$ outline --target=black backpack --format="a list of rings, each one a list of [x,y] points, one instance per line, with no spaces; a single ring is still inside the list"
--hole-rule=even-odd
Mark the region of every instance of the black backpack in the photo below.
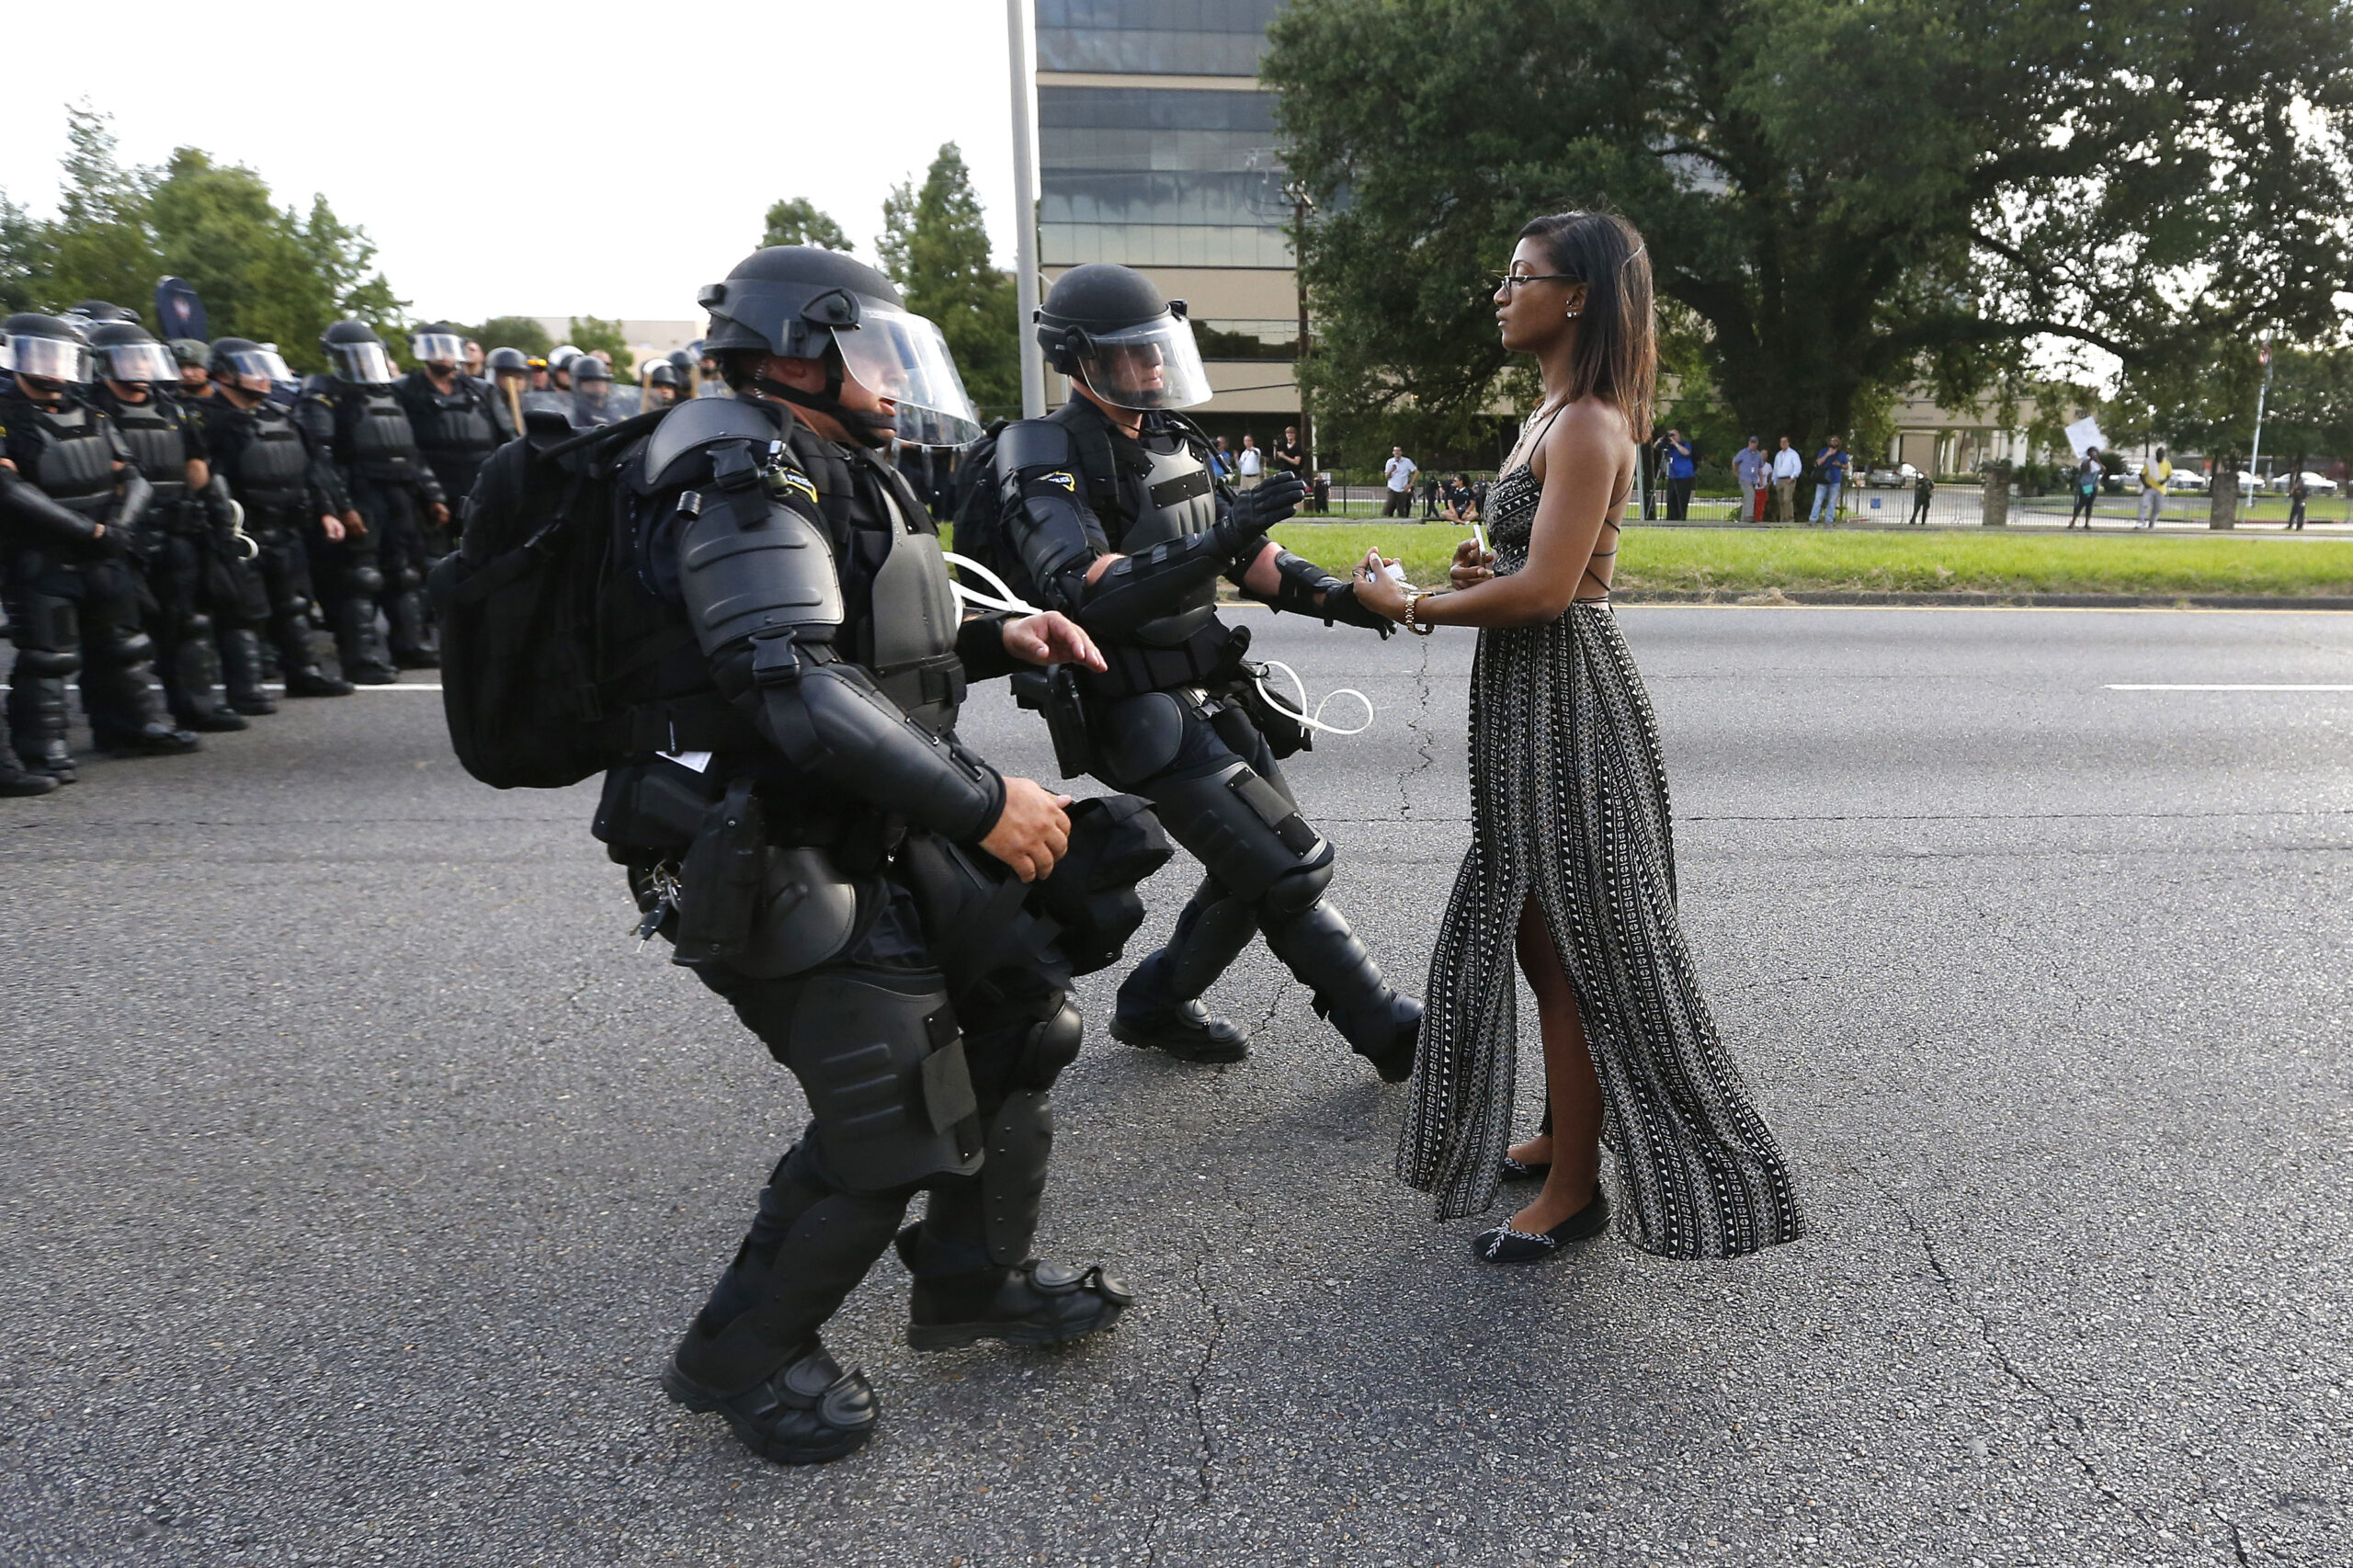
[[[621,671],[606,642],[598,606],[609,577],[618,491],[615,470],[622,451],[667,411],[658,410],[579,435],[552,411],[531,411],[527,437],[506,445],[488,460],[467,503],[461,547],[434,566],[426,584],[439,624],[445,717],[458,759],[474,778],[498,788],[563,788],[620,764],[632,748],[627,726],[615,724],[605,696]],[[691,642],[692,632],[681,623],[677,635]]]

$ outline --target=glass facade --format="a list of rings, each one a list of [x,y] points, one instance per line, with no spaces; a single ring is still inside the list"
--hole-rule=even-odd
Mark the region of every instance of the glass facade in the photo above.
[[[1284,0],[1036,0],[1037,68],[1048,72],[1251,76],[1266,46],[1265,30]]]
[[[1290,207],[1283,193],[1270,94],[1250,91],[1044,86],[1039,92],[1041,256],[1048,267],[1104,260],[1140,266],[1289,267]]]

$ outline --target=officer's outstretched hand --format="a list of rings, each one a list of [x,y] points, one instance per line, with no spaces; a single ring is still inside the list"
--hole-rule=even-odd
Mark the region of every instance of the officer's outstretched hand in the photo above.
[[[1038,667],[1074,663],[1099,673],[1107,669],[1106,662],[1091,638],[1075,623],[1059,612],[1051,611],[1003,622],[1002,643],[1008,655]]]
[[[1010,776],[1004,778],[1005,801],[996,824],[982,841],[981,847],[1013,869],[1022,881],[1030,882],[1049,874],[1068,847],[1069,825],[1067,812],[1073,798],[1050,792],[1031,779]]]
[[[1268,479],[1255,489],[1236,495],[1226,517],[1221,519],[1216,529],[1220,549],[1231,559],[1237,560],[1255,551],[1256,543],[1273,525],[1293,516],[1308,490],[1299,476],[1286,474]]]

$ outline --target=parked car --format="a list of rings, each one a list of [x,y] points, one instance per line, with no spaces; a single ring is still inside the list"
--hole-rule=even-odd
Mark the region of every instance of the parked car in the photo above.
[[[2316,472],[2305,471],[2302,476],[2308,494],[2313,496],[2334,495],[2339,488],[2336,482]],[[2286,494],[2294,477],[2290,472],[2273,475],[2265,487],[2276,494]]]
[[[2204,470],[2184,466],[2176,467],[2168,484],[2168,493],[2178,494],[2189,493],[2209,494],[2211,487],[2211,475]]]
[[[1905,488],[1910,486],[1919,478],[1921,470],[1907,462],[1892,466],[1882,464],[1870,469],[1865,475],[1863,483],[1866,488]]]

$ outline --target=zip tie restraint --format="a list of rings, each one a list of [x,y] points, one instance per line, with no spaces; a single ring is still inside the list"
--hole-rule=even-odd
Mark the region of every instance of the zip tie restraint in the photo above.
[[[997,591],[994,596],[968,586],[960,580],[950,585],[961,601],[976,608],[1025,615],[1040,615],[1047,612],[1020,599],[1007,583],[992,570],[978,562],[951,551],[943,551],[944,559],[961,572],[977,575]]]

